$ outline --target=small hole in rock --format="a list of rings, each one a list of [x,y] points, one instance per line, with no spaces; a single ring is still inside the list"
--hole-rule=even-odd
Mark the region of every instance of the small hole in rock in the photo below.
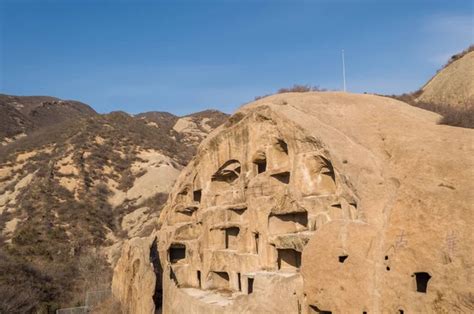
[[[348,255],[342,255],[338,257],[340,263],[344,263],[345,261],[348,257]]]
[[[386,254],[385,259],[386,260],[390,259],[389,258]]]
[[[386,269],[388,271],[390,271],[390,267],[387,266]]]

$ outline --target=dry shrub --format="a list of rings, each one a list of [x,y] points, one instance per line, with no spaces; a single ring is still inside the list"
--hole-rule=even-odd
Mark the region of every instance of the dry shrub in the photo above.
[[[323,88],[321,88],[317,85],[315,86],[299,84],[295,84],[291,87],[287,88],[279,88],[275,94],[287,93],[296,92],[294,93],[314,92],[323,91],[327,91],[327,89]],[[254,100],[258,100],[269,96],[274,94],[267,94],[267,95],[260,96],[256,96]]]
[[[326,89],[322,89],[318,86],[302,85],[296,84],[292,86],[294,87],[286,88],[280,88],[277,92],[277,94],[282,93],[296,92],[301,93],[306,92],[325,91],[326,91]]]
[[[53,310],[56,308],[51,301],[59,296],[59,290],[54,280],[48,272],[24,259],[12,256],[7,252],[0,249],[0,313],[31,313],[35,311],[46,310]]]
[[[439,122],[441,124],[454,126],[468,128],[474,128],[474,105],[469,108],[465,108],[457,109],[452,107],[448,107],[444,110],[443,117]]]
[[[474,45],[471,45],[466,49],[458,54],[452,55],[448,62],[442,67],[445,68],[451,64],[452,63],[458,60],[470,52],[474,51]]]
[[[440,114],[442,117],[438,122],[438,124],[447,125],[466,128],[474,128],[474,105],[466,105],[463,107],[456,107],[449,105],[445,105],[437,104],[433,103],[421,102],[416,101],[416,98],[420,96],[423,91],[419,90],[412,93],[408,93],[400,95],[394,95],[388,96],[404,102],[410,105],[430,111]]]

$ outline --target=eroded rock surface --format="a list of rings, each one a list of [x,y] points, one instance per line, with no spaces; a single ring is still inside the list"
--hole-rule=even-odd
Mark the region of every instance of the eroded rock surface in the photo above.
[[[196,156],[179,176],[159,220],[160,229],[142,244],[148,268],[140,277],[154,273],[162,276],[162,284],[145,286],[146,291],[132,290],[136,297],[123,297],[127,281],[115,293],[126,307],[160,308],[167,313],[363,313],[469,312],[474,310],[472,226],[474,222],[472,184],[473,155],[472,130],[436,125],[437,115],[382,96],[329,93],[281,94],[265,98],[243,107],[200,145]],[[151,241],[157,241],[161,268],[153,267],[145,250],[153,246]],[[115,275],[126,279],[131,265],[123,255]],[[162,301],[141,295],[155,295],[162,293]]]
[[[113,278],[112,287],[115,295],[122,301],[123,309],[126,313],[132,313],[141,314],[154,312],[154,307],[153,296],[155,292],[156,281],[158,280],[153,267],[154,256],[149,254],[155,242],[149,238],[135,238],[125,243],[122,249],[122,255],[116,266],[116,274]]]

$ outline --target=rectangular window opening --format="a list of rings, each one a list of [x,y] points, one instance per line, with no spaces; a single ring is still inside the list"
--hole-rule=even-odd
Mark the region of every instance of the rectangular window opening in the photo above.
[[[225,248],[228,249],[237,249],[238,243],[238,237],[240,230],[238,227],[231,227],[225,229]]]
[[[253,292],[254,278],[248,278],[248,294],[254,293]]]
[[[201,201],[202,195],[202,191],[200,188],[199,190],[195,190],[193,193],[193,198],[194,202],[198,202],[199,204]]]
[[[278,255],[278,269],[281,270],[292,270],[299,269],[301,265],[301,252],[291,249],[277,249]]]

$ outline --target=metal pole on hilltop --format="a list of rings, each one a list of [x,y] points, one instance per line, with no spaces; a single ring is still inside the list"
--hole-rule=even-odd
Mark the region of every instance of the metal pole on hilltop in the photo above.
[[[342,64],[343,80],[343,91],[346,92],[346,80],[345,67],[345,63],[344,48],[342,51]]]

